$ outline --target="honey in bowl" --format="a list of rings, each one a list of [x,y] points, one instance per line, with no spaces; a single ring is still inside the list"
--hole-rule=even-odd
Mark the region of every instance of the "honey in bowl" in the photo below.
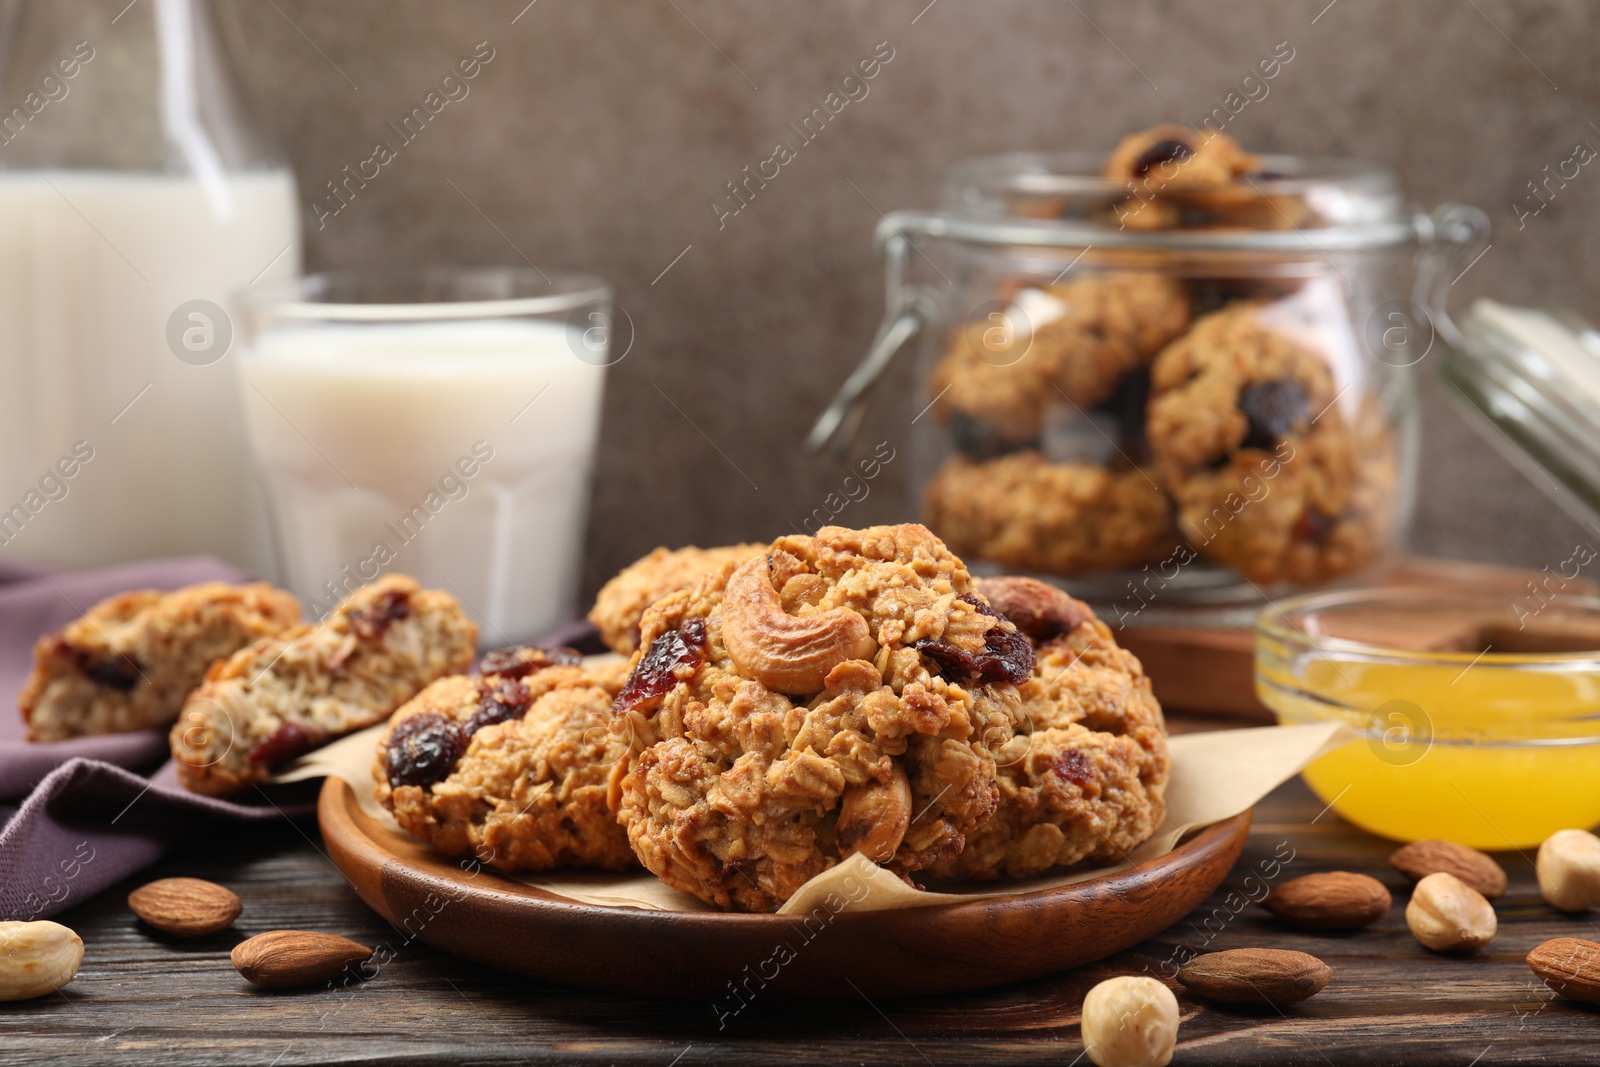
[[[1523,601],[1499,591],[1457,592],[1396,588],[1306,595],[1265,610],[1257,624],[1255,689],[1283,724],[1343,720],[1364,735],[1317,761],[1302,773],[1309,787],[1344,818],[1366,830],[1395,839],[1444,838],[1487,850],[1534,848],[1556,830],[1600,823],[1600,599],[1563,594],[1552,599]]]

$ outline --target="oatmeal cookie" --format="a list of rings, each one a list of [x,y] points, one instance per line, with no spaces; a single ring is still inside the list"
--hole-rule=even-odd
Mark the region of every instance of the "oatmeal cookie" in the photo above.
[[[1038,438],[1046,409],[1064,402],[1081,411],[1110,401],[1130,372],[1148,365],[1160,349],[1189,324],[1189,299],[1177,281],[1149,273],[1117,272],[1100,274],[1083,273],[1063,282],[1032,290],[1019,288],[1016,298],[1021,318],[1039,317],[1011,334],[985,323],[969,323],[957,331],[956,339],[931,376],[930,389],[940,419],[955,424],[957,435],[977,438],[979,432],[1018,448]],[[994,455],[1006,449],[978,446],[967,450],[979,455]]]
[[[1164,795],[1170,764],[1162,712],[1137,658],[1117,645],[1108,628],[1083,604],[1051,586],[1026,578],[980,579],[979,591],[1037,645],[1037,666],[1021,689],[1024,717],[1016,735],[996,752],[1001,800],[994,816],[967,837],[965,849],[934,864],[926,873],[939,877],[972,879],[1021,878],[1080,861],[1114,862],[1151,837],[1165,814]]]
[[[929,377],[929,394],[937,418],[948,425],[962,450],[987,456],[1036,443],[1043,426],[1044,414],[1053,401],[1048,375],[1039,360],[1031,358],[1031,335],[1025,334],[995,343],[993,328],[971,322],[955,330],[952,343]]]
[[[1153,366],[1147,430],[1155,460],[1177,505],[1181,532],[1203,554],[1262,583],[1319,581],[1355,570],[1375,557],[1388,537],[1396,463],[1385,421],[1371,401],[1348,401],[1360,408],[1352,426],[1336,403],[1340,395],[1326,357],[1263,318],[1267,305],[1241,301],[1201,319],[1189,333],[1164,349]]]
[[[300,607],[291,595],[262,582],[238,586],[212,581],[166,593],[150,590],[123,593],[95,604],[83,617],[36,642],[34,667],[18,699],[31,741],[55,741],[75,737],[166,727],[175,720],[187,694],[198,685],[213,662],[230,655],[259,638],[282,633],[300,622]]]
[[[642,646],[617,702],[611,730],[629,746],[630,758],[613,768],[610,797],[640,861],[666,883],[720,907],[763,912],[777,907],[808,880],[856,851],[905,877],[961,850],[965,837],[992,815],[997,796],[993,750],[1009,741],[1020,710],[1017,686],[1031,676],[1034,656],[1026,638],[976,594],[964,564],[924,527],[905,525],[855,530],[834,527],[774,541],[766,554],[653,604],[642,621]]]
[[[1233,184],[1240,175],[1259,171],[1260,158],[1244,151],[1230,135],[1206,129],[1197,131],[1178,124],[1164,124],[1123,137],[1107,159],[1103,177],[1118,185],[1129,185],[1142,190],[1213,188]]]
[[[1243,151],[1232,137],[1219,132],[1167,124],[1127,136],[1117,145],[1106,162],[1104,177],[1134,194],[1112,208],[1120,228],[1145,231],[1211,228],[1283,229],[1296,225],[1306,214],[1303,198],[1265,195],[1241,178],[1261,170],[1261,159]]]
[[[619,654],[630,655],[637,649],[640,622],[645,610],[653,603],[670,593],[689,589],[704,575],[729,563],[738,564],[765,550],[765,544],[746,543],[706,549],[691,546],[675,550],[659,547],[622,570],[602,587],[588,616],[589,621],[596,626],[604,643]]]
[[[980,463],[957,457],[947,462],[926,488],[924,507],[927,522],[955,552],[1027,570],[1063,574],[1137,565],[1162,558],[1179,542],[1169,501],[1147,472],[1139,470],[1115,471],[1084,463],[1053,463],[1037,452],[1021,452]]]
[[[180,782],[193,792],[225,797],[269,777],[284,763],[334,738],[380,722],[432,680],[465,671],[471,663],[478,630],[449,594],[423,589],[410,577],[391,574],[357,590],[322,621],[259,640],[211,667],[201,685],[190,693],[169,736]]]
[[[608,735],[612,704],[627,675],[626,663],[587,666],[571,650],[510,649],[487,655],[477,676],[456,675],[436,680],[397,711],[378,749],[374,774],[376,799],[393,813],[401,827],[448,857],[471,856],[506,871],[539,871],[563,866],[619,870],[638,866],[625,832],[607,805],[607,785],[612,763],[626,754],[625,746]]]
[[[1045,289],[1065,309],[1060,317],[1045,324],[1038,332],[1039,359],[1049,369],[1051,383],[1077,408],[1091,408],[1109,401],[1129,371],[1148,366],[1160,350],[1189,326],[1189,301],[1183,285],[1172,279],[1153,274],[1129,273],[1085,274]]]

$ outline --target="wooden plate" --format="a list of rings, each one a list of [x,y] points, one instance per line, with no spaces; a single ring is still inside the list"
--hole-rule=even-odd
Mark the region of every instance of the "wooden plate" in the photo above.
[[[822,922],[805,916],[657,911],[576,903],[495,875],[486,868],[474,878],[418,841],[384,827],[362,811],[348,782],[329,777],[319,797],[319,824],[332,859],[362,899],[396,927],[448,953],[545,981],[611,991],[675,997],[707,997],[735,1008],[739,990],[816,997],[888,997],[955,992],[1019,981],[1093,962],[1162,932],[1203,902],[1223,881],[1241,853],[1251,819],[1248,812],[1200,831],[1167,855],[1132,869],[1054,889],[959,904],[874,912],[843,911]]]

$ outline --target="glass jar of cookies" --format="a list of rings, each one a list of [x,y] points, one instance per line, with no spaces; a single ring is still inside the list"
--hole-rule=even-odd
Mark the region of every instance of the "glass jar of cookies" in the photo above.
[[[1198,604],[1260,606],[1262,593],[1337,580],[1382,560],[1407,526],[1416,471],[1414,367],[1450,328],[1441,293],[1488,231],[1481,211],[1450,204],[1429,214],[1407,209],[1392,173],[1363,163],[1249,154],[1225,134],[1170,125],[1127,137],[1110,155],[1014,154],[972,159],[950,173],[940,211],[889,214],[876,233],[887,260],[889,308],[868,355],[812,432],[813,447],[842,438],[859,422],[868,392],[903,348],[919,352],[912,423],[913,479],[923,520],[977,569],[1044,576],[1127,623],[1150,608]]]

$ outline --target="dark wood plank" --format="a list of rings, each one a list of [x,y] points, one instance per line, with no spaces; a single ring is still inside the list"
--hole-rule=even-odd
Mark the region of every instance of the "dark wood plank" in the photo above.
[[[1567,935],[1600,939],[1600,916],[1563,917],[1542,904],[1528,857],[1503,855],[1512,883],[1498,907],[1502,931],[1488,952],[1466,959],[1436,957],[1416,945],[1404,926],[1405,881],[1385,865],[1392,845],[1344,825],[1296,781],[1261,804],[1243,858],[1223,888],[1187,920],[1128,952],[1088,968],[983,993],[892,1002],[854,999],[828,1004],[755,996],[744,1010],[720,1018],[713,1003],[596,994],[521,979],[465,963],[408,937],[361,904],[323,854],[313,823],[284,823],[196,842],[150,871],[59,918],[82,934],[88,948],[82,972],[60,997],[0,1006],[0,1064],[30,1064],[72,1059],[139,1066],[191,1061],[232,1064],[425,1063],[541,1064],[550,1062],[676,1064],[748,1062],[899,1064],[1071,1064],[1079,1054],[1078,1007],[1091,984],[1117,973],[1169,974],[1184,952],[1250,946],[1294,947],[1322,956],[1337,972],[1324,994],[1284,1012],[1208,1008],[1179,993],[1184,1016],[1178,1064],[1319,1063],[1600,1063],[1600,1011],[1555,998],[1532,978],[1522,957],[1545,938]],[[370,980],[288,994],[254,991],[228,964],[228,950],[241,937],[282,926],[331,931],[386,949],[390,958]],[[1315,870],[1348,869],[1375,874],[1395,891],[1396,907],[1376,928],[1349,936],[1289,931],[1259,909],[1238,903],[1289,849],[1278,880]],[[206,877],[235,888],[247,907],[232,933],[189,943],[142,928],[124,906],[125,893],[150,878],[175,875]]]

